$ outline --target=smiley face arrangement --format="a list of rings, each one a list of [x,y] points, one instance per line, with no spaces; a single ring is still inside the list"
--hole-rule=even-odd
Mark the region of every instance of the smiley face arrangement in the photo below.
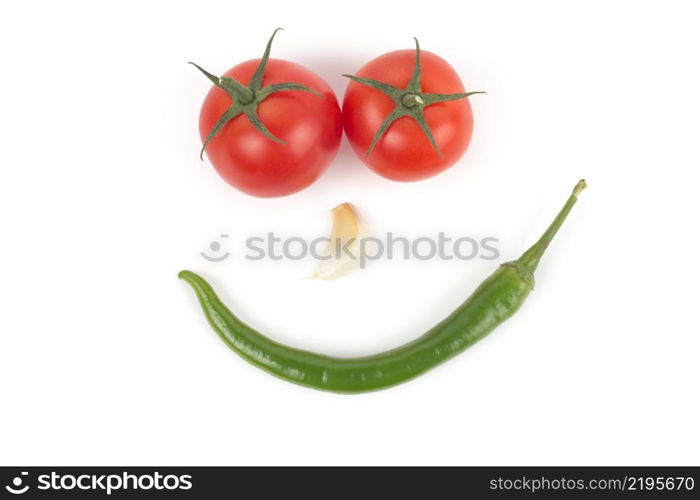
[[[219,78],[198,67],[214,84],[202,107],[200,125],[203,147],[217,170],[230,183],[248,194],[264,197],[287,195],[309,186],[328,167],[337,150],[343,125],[353,149],[369,168],[387,178],[400,181],[415,181],[436,175],[455,163],[465,152],[472,137],[473,120],[468,97],[478,92],[466,92],[455,70],[435,54],[421,52],[417,39],[414,51],[394,51],[370,61],[354,75],[345,75],[351,80],[344,98],[342,120],[336,100],[329,87],[318,76],[293,63],[269,59],[274,32],[261,59],[240,64]],[[516,313],[534,288],[534,274],[541,259],[587,184],[582,180],[577,183],[564,206],[539,239],[515,261],[506,262],[482,282],[454,312],[417,339],[396,348],[370,356],[344,358],[307,351],[273,341],[239,319],[228,309],[205,278],[185,269],[177,275],[191,286],[210,325],[227,346],[253,365],[287,381],[315,389],[343,393],[358,393],[383,389],[411,380],[466,350]],[[340,233],[357,234],[351,216],[348,230]],[[213,241],[209,250],[218,254],[222,245]],[[205,259],[216,262],[219,257],[202,252]]]
[[[308,187],[323,174],[335,158],[344,128],[353,149],[369,168],[387,178],[399,181],[415,181],[435,175],[457,162],[466,151],[472,137],[473,119],[468,97],[481,92],[466,92],[457,74],[449,64],[434,54],[421,51],[416,39],[415,50],[392,51],[369,62],[354,75],[344,75],[352,80],[346,91],[342,114],[335,96],[326,82],[313,72],[293,62],[270,58],[271,46],[278,28],[269,40],[262,58],[241,63],[218,77],[192,62],[214,85],[206,97],[201,109],[199,125],[203,145],[201,155],[206,154],[217,171],[228,183],[247,194],[259,197],[275,197],[289,195]]]

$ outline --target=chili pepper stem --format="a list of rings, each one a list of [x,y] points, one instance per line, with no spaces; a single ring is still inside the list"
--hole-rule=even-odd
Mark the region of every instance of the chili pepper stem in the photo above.
[[[554,220],[536,243],[531,247],[518,259],[517,263],[518,267],[522,267],[528,272],[530,276],[535,272],[541,258],[552,240],[562,225],[564,221],[575,204],[581,191],[587,187],[585,180],[581,179],[575,186],[571,195]]]

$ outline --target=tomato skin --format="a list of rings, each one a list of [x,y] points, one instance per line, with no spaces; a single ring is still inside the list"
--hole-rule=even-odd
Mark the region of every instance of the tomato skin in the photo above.
[[[228,122],[208,145],[205,152],[217,171],[229,184],[250,195],[260,197],[275,197],[288,195],[304,189],[318,179],[329,166],[336,155],[342,134],[342,115],[335,95],[326,82],[313,72],[295,63],[277,59],[269,59],[263,81],[263,87],[271,84],[287,82],[302,84],[322,94],[324,98],[302,91],[284,91],[273,93],[258,106],[258,114],[261,121],[272,134],[286,143],[282,144],[273,141],[254,128],[244,114]],[[229,95],[219,87],[213,86],[206,97],[202,106],[199,123],[200,134],[203,143],[218,120],[233,103]],[[237,65],[221,76],[230,76],[244,85],[248,84],[260,61],[255,59]]]
[[[343,104],[343,121],[346,134],[355,152],[370,169],[387,178],[398,181],[415,181],[431,177],[447,169],[461,158],[467,149],[472,136],[473,124],[472,111],[468,99],[437,103],[424,108],[424,116],[444,156],[440,156],[416,121],[409,117],[399,118],[390,126],[368,157],[366,154],[375,135],[382,123],[394,108],[394,101],[378,90],[352,81],[347,87]],[[382,55],[370,61],[354,74],[359,77],[374,79],[404,89],[409,82],[415,63],[415,50],[399,50]],[[422,93],[463,93],[464,88],[457,72],[444,60],[431,52],[421,51],[422,75]]]

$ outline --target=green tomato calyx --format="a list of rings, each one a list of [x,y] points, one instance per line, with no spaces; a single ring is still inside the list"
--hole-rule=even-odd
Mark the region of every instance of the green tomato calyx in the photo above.
[[[258,105],[268,97],[276,92],[292,90],[307,92],[324,99],[322,94],[302,84],[284,82],[270,85],[263,87],[263,79],[268,62],[274,37],[283,28],[277,28],[273,33],[268,42],[265,51],[255,72],[247,86],[228,76],[218,77],[210,73],[195,63],[189,62],[206,76],[214,85],[224,90],[232,100],[232,104],[219,119],[209,133],[201,149],[200,156],[202,160],[205,149],[211,141],[223,128],[227,123],[242,114],[246,116],[252,125],[266,137],[275,142],[285,145],[285,142],[273,135],[261,121],[258,115]]]
[[[421,128],[437,153],[442,157],[442,153],[424,117],[423,109],[433,104],[466,98],[475,94],[486,94],[482,91],[452,94],[423,93],[421,85],[422,72],[420,56],[420,48],[418,40],[414,37],[416,54],[413,72],[408,84],[404,89],[376,80],[347,74],[342,75],[357,83],[374,88],[382,92],[394,101],[395,107],[380,126],[375,135],[365,156],[369,156],[379,141],[394,121],[405,116],[413,118]]]

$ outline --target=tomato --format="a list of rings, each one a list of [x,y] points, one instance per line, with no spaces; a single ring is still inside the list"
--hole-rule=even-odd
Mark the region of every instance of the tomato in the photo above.
[[[270,46],[263,59],[251,60],[235,66],[222,76],[234,79],[244,87],[252,88],[251,79],[260,65],[263,69],[262,90],[256,90],[258,97],[269,85],[285,83],[300,84],[320,95],[297,89],[276,91],[257,103],[253,102],[253,113],[271,136],[265,135],[244,112],[229,120],[206,142],[219,121],[236,100],[226,89],[216,85],[210,90],[203,103],[199,123],[200,134],[208,157],[221,177],[238,189],[250,195],[261,197],[274,197],[288,195],[308,187],[327,169],[337,153],[342,133],[342,117],[336,97],[326,82],[313,72],[293,62],[267,58]],[[218,79],[202,70],[215,84]]]
[[[388,53],[373,59],[360,69],[355,76],[345,75],[353,79],[347,88],[343,104],[343,121],[346,134],[355,152],[370,169],[387,178],[399,181],[415,181],[433,176],[443,171],[458,161],[466,151],[472,137],[473,123],[472,111],[467,97],[474,93],[465,93],[461,80],[455,71],[445,60],[430,52],[421,52],[416,40],[416,50],[401,50]],[[382,135],[378,134],[379,129],[392,112],[402,115],[393,121]],[[389,84],[388,89],[378,88],[371,80]],[[414,99],[407,101],[414,107],[405,107],[402,100],[408,96]],[[428,131],[420,125],[421,114]],[[414,84],[413,92],[408,92],[412,80]],[[376,145],[369,149],[377,135]],[[429,139],[432,132],[434,144]]]

